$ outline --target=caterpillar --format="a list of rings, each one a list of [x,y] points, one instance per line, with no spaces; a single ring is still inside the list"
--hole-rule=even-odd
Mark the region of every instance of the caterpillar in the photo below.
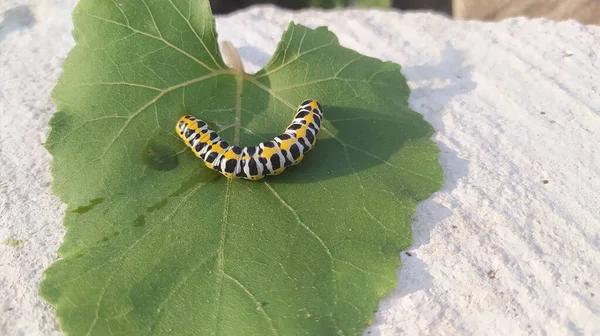
[[[272,140],[263,142],[256,146],[251,146],[242,148],[235,145],[231,145],[225,141],[203,121],[187,114],[180,118],[176,126],[176,131],[187,146],[191,148],[195,155],[203,160],[208,168],[219,172],[229,179],[240,178],[256,181],[261,179],[268,175],[280,175],[287,167],[301,163],[305,153],[311,150],[315,146],[317,134],[320,128],[322,113],[321,105],[315,100],[309,99],[300,104],[292,122],[283,133],[277,136]]]

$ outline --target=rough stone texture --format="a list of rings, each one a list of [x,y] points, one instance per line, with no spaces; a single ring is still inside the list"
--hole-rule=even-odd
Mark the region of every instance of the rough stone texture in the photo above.
[[[573,19],[586,24],[593,24],[600,25],[600,1],[592,0],[524,0],[520,1],[508,0],[490,0],[486,1],[476,0],[453,0],[453,14],[455,18],[460,19],[495,20],[499,20],[507,18],[520,16],[533,17],[541,17],[556,20],[564,20]]]
[[[573,21],[557,23],[546,20],[513,19],[498,23],[458,22],[433,14],[402,14],[391,11],[288,12],[262,6],[217,19],[220,38],[230,40],[237,46],[248,70],[255,71],[267,62],[289,20],[313,27],[326,24],[338,35],[342,44],[365,54],[400,63],[412,89],[410,104],[436,128],[434,139],[442,149],[440,160],[445,172],[445,186],[430,199],[420,204],[413,221],[415,243],[407,253],[402,253],[403,267],[398,270],[399,286],[381,302],[374,324],[364,334],[375,335],[600,335],[600,181],[600,59],[597,54],[600,43],[600,27],[584,26]],[[0,245],[0,335],[61,335],[51,309],[36,294],[43,270],[54,260],[64,232],[61,222],[65,207],[51,193],[50,157],[41,145],[48,132],[47,122],[55,109],[48,95],[60,73],[60,64],[72,46],[70,14],[74,1],[50,0],[29,4],[24,0],[2,0],[0,13],[10,11],[0,32],[0,242],[10,237],[24,240],[23,246]]]

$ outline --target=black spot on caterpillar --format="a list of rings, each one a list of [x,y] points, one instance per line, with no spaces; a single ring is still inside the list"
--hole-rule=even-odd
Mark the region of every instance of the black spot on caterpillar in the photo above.
[[[257,146],[253,146],[241,148],[234,145],[230,145],[225,141],[203,121],[192,116],[187,115],[180,118],[176,126],[176,131],[188,147],[190,147],[196,156],[204,160],[207,167],[219,172],[228,178],[240,178],[252,180],[259,180],[268,175],[280,175],[287,167],[301,163],[305,153],[314,148],[322,117],[322,107],[316,100],[309,99],[301,103],[292,122],[283,133],[277,136],[273,140],[262,142]]]

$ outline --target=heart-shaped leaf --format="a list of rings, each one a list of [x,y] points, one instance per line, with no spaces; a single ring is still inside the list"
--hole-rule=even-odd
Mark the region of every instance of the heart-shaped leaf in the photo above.
[[[51,119],[52,130],[45,145],[53,156],[53,190],[69,206],[64,223],[68,230],[59,252],[62,259],[47,269],[39,293],[55,306],[63,329],[68,335],[189,335],[196,334],[235,335],[341,335],[360,334],[375,312],[378,300],[395,286],[400,251],[411,244],[410,221],[417,202],[428,197],[442,185],[442,171],[437,161],[438,149],[430,139],[433,129],[406,106],[409,90],[398,65],[367,57],[340,46],[334,34],[322,27],[314,30],[290,23],[270,63],[254,76],[226,67],[219,52],[214,21],[207,0],[81,0],[74,13],[76,45],[64,63],[64,72],[52,94],[59,110]],[[297,104],[310,97],[321,101],[325,118],[316,145],[301,164],[261,181],[229,180],[204,166],[175,135],[175,123],[186,112],[209,122],[230,144],[252,145],[281,133],[293,118]]]

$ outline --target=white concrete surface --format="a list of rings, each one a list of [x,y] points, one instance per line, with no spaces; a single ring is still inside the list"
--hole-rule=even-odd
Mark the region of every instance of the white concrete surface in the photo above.
[[[440,160],[445,172],[445,187],[419,206],[413,222],[415,245],[403,255],[398,288],[382,301],[373,326],[364,332],[370,335],[600,335],[600,115],[600,27],[585,26],[572,21],[557,23],[546,20],[513,19],[499,23],[457,22],[433,14],[402,14],[390,11],[287,12],[268,7],[259,7],[217,19],[219,38],[230,40],[238,47],[247,70],[255,71],[267,62],[289,20],[312,26],[328,25],[344,45],[365,54],[400,63],[412,89],[410,104],[437,129],[434,139],[442,149]],[[64,233],[61,221],[65,207],[50,192],[50,157],[41,145],[48,132],[47,122],[55,109],[48,95],[60,73],[60,64],[72,46],[70,12],[75,1],[47,1],[1,0],[0,13],[7,13],[0,29],[0,242],[10,238],[25,240],[19,247],[0,244],[0,335],[61,335],[51,309],[36,295],[43,270],[53,262]]]

